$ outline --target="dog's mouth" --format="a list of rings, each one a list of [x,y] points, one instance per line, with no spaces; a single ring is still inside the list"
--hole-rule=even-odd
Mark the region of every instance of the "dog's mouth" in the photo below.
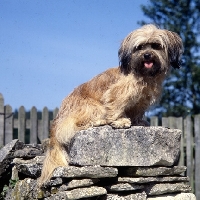
[[[161,73],[161,71],[160,62],[155,59],[150,59],[148,60],[143,60],[139,66],[141,66],[136,69],[136,73],[138,73],[144,76],[154,76],[160,73]]]
[[[143,63],[145,68],[150,69],[153,67],[154,63],[153,61],[144,61],[144,63]]]

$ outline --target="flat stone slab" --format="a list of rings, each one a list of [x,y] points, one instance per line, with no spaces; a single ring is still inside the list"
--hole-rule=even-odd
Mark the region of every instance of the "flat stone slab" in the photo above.
[[[88,165],[115,166],[170,166],[174,165],[177,161],[179,157],[180,151],[180,147],[181,131],[177,129],[170,129],[162,127],[150,127],[134,126],[128,129],[114,129],[110,126],[106,125],[107,126],[96,127],[81,131],[76,133],[75,137],[72,139],[71,144],[69,149],[70,153],[70,164],[75,165],[79,165],[83,166]]]
[[[184,166],[176,166],[172,167],[129,167],[121,169],[119,169],[119,175],[121,176],[136,177],[145,176],[143,177],[160,176],[164,176],[179,175],[184,172],[185,172],[187,168]]]
[[[13,150],[19,141],[20,140],[16,139],[7,144],[2,148],[0,150],[0,175],[4,173],[9,166],[11,162],[11,158],[10,158],[12,150]]]
[[[145,187],[145,191],[148,196],[158,195],[170,193],[186,192],[191,192],[191,187],[188,185],[184,183],[160,183],[158,184],[149,184],[149,185]]]
[[[119,177],[118,179],[118,183],[136,183],[140,184],[154,182],[160,182],[158,183],[167,182],[189,182],[189,177],[178,177],[172,176],[174,177],[140,177],[136,178],[130,177]]]
[[[73,180],[60,186],[59,191],[66,191],[66,190],[78,188],[91,186],[100,181],[98,180],[100,179],[82,179],[80,180]]]
[[[34,178],[36,178],[40,176],[42,168],[44,157],[45,156],[36,156],[36,157],[31,159],[25,160],[24,160],[20,158],[15,158],[13,161],[13,165],[14,163],[18,171],[19,172]]]
[[[107,193],[106,189],[102,187],[98,187],[92,186],[93,187],[85,188],[79,188],[69,191],[67,191],[59,192],[51,197],[45,198],[45,200],[58,200],[62,199],[73,200],[84,198],[95,197],[95,196],[99,196],[107,194]]]
[[[147,200],[196,200],[196,198],[194,194],[190,193],[181,193],[179,194],[169,194],[160,196],[147,198]]]
[[[100,196],[99,200],[147,200],[147,196],[145,192],[141,192],[143,193],[139,193],[127,195],[110,194],[107,194],[107,196],[101,197]]]
[[[139,185],[127,183],[120,183],[118,184],[117,184],[106,187],[107,190],[113,192],[129,191],[133,191],[141,189],[145,188],[144,187],[143,185]]]
[[[28,158],[26,159],[35,158],[33,157],[41,155],[43,154],[43,150],[42,149],[38,147],[39,148],[33,148],[29,146],[25,146],[23,149],[17,150],[14,152],[14,157],[23,158]]]
[[[28,178],[26,178],[26,179],[18,181],[16,183],[13,189],[6,194],[5,200],[23,200],[27,199],[36,200],[38,196],[37,184],[37,180],[32,179]]]
[[[43,187],[44,188],[46,188],[56,186],[63,184],[63,179],[61,178],[54,178],[56,179],[51,179],[44,184]]]
[[[77,167],[73,166],[68,166],[70,167],[59,167],[54,170],[52,177],[56,177],[71,178],[101,178],[112,177],[116,177],[118,173],[118,172],[117,168],[108,167],[94,166]]]

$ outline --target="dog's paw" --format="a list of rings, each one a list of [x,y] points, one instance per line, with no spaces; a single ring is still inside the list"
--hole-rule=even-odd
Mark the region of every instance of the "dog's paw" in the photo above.
[[[119,118],[118,120],[114,121],[111,123],[109,124],[114,128],[130,128],[131,126],[131,122],[129,118]]]
[[[101,120],[96,120],[93,124],[94,127],[102,126],[107,124],[106,120],[100,119]]]

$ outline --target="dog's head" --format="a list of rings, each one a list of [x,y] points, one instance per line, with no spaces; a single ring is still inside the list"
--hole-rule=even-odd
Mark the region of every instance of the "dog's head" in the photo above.
[[[136,74],[140,76],[149,76],[147,77],[155,76],[159,74],[167,74],[169,71],[171,66],[175,68],[180,68],[180,57],[183,52],[183,47],[181,38],[176,33],[166,30],[157,28],[156,26],[149,24],[151,25],[146,25],[130,33],[122,42],[119,51],[120,68],[123,73],[127,74],[132,73]]]

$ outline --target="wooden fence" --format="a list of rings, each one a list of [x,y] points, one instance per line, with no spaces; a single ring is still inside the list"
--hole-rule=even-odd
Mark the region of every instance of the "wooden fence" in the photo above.
[[[21,141],[28,143],[40,143],[41,141],[49,136],[49,130],[51,122],[58,112],[58,108],[50,112],[46,107],[40,112],[34,107],[27,113],[22,105],[18,110],[16,117],[16,112],[12,112],[12,107],[8,105],[4,106],[4,98],[0,93],[0,147],[6,144],[12,140],[17,138]],[[190,178],[190,184],[195,192],[196,198],[200,200],[200,113],[199,115],[175,118],[176,117],[163,117],[161,121],[156,117],[149,118],[151,126],[161,126],[171,128],[179,129],[182,131],[181,150],[179,165],[187,166],[187,174]]]
[[[46,138],[48,138],[49,134],[49,130],[51,122],[56,115],[58,111],[58,108],[55,108],[54,111],[49,111],[47,107],[44,107],[44,108],[41,112],[37,111],[36,107],[32,107],[30,111],[26,113],[24,106],[22,106],[17,110],[19,111],[13,111],[11,106],[9,105],[5,105],[4,107],[4,99],[1,93],[0,95],[0,147],[8,143],[14,139],[18,139],[23,142],[28,143],[39,143]]]

